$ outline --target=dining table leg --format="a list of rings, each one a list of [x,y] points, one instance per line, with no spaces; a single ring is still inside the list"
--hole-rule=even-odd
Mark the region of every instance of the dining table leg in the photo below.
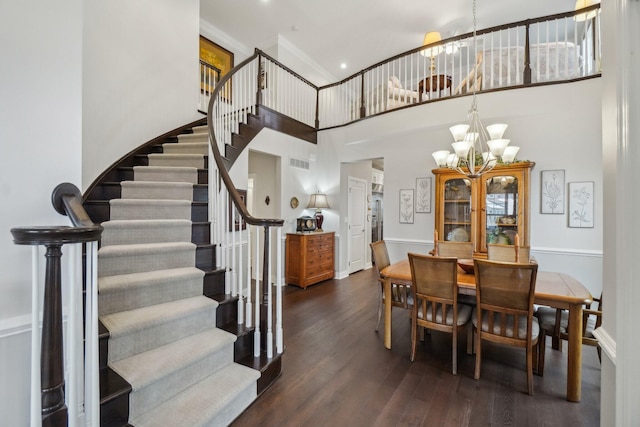
[[[391,283],[390,279],[385,279],[383,284],[384,300],[385,301],[384,308],[384,345],[386,349],[391,349],[391,328],[392,319],[391,312],[392,304],[389,302],[392,300],[391,295]]]
[[[578,403],[581,399],[581,378],[582,356],[582,330],[583,312],[581,304],[575,305],[569,306],[568,336],[567,393],[567,400]]]

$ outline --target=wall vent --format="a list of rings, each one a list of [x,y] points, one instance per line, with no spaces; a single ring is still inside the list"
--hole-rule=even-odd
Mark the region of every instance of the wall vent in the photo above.
[[[302,169],[309,170],[309,162],[307,161],[294,158],[290,158],[290,166]]]

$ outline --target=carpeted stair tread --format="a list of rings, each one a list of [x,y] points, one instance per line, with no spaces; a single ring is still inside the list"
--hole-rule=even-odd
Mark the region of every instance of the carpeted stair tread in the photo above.
[[[168,200],[193,200],[193,184],[185,182],[140,181],[137,180],[133,181],[125,181],[121,182],[121,199],[145,199]]]
[[[126,358],[201,332],[215,327],[217,302],[204,296],[198,296],[150,306],[132,310],[119,312],[101,316],[100,320],[110,333],[109,344],[108,362],[111,364],[118,360]]]
[[[204,271],[194,267],[168,269],[102,277],[98,279],[98,290],[100,299],[99,310],[100,316],[121,311],[126,311],[185,298],[202,295]]]
[[[208,125],[202,125],[200,126],[196,126],[192,128],[193,135],[194,134],[199,134],[206,133],[208,137],[209,128],[208,130]]]
[[[184,142],[180,141],[179,143],[166,143],[162,145],[164,154],[195,154],[208,155],[209,151],[209,145],[207,141],[199,142]]]
[[[183,166],[194,167],[199,169],[203,169],[205,164],[204,159],[205,156],[201,154],[174,154],[154,153],[148,154],[149,166]]]
[[[106,221],[101,224],[104,228],[101,239],[101,246],[157,243],[176,242],[187,242],[191,240],[192,228],[192,221],[184,219],[161,219],[151,220],[140,219],[136,220],[118,220]]]
[[[98,277],[143,272],[158,269],[164,269],[184,267],[195,267],[195,260],[196,245],[189,242],[168,242],[166,243],[158,243],[102,246],[98,252]]]
[[[130,397],[133,410],[130,417],[135,417],[162,404],[181,392],[200,381],[205,377],[233,363],[233,344],[237,338],[233,335],[219,329],[214,328],[113,363],[109,366],[130,383],[133,391]]]
[[[260,372],[237,364],[231,364],[191,387],[169,401],[131,421],[136,427],[184,426],[201,426],[213,427],[229,425],[257,396],[257,380]]]
[[[110,220],[141,219],[191,219],[191,202],[187,200],[138,199],[112,199],[110,202]]]
[[[194,132],[196,133],[178,135],[178,145],[186,143],[192,143],[196,142],[201,143],[205,143],[208,145],[209,141],[209,137],[208,133],[200,132]]]
[[[162,166],[134,166],[134,180],[147,181],[159,181],[182,182],[188,182],[194,184],[198,184],[198,169],[194,167]]]

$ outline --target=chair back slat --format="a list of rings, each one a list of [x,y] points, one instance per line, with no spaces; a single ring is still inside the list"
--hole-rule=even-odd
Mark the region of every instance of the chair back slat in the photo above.
[[[435,255],[439,257],[451,257],[461,259],[473,259],[473,243],[469,242],[438,241],[435,241]]]
[[[412,276],[414,285],[414,289],[416,293],[453,301],[457,294],[457,290],[455,285],[457,282],[457,262],[456,258],[451,258],[420,256],[416,254],[409,254]]]
[[[504,263],[480,260],[474,260],[474,268],[476,279],[478,302],[487,305],[504,306],[522,310],[526,313],[531,310],[530,303],[533,299],[535,281],[537,274],[537,264],[526,264]]]
[[[372,252],[373,261],[377,270],[379,275],[382,270],[390,265],[390,260],[386,244],[384,240],[380,240],[372,243],[370,245]]]
[[[530,259],[530,247],[528,246],[505,245],[501,244],[487,244],[487,256],[489,260],[503,262],[509,262],[528,263]]]

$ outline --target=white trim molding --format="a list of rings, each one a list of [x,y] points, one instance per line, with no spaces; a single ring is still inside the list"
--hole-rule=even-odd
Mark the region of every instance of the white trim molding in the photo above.
[[[603,327],[599,327],[593,331],[593,334],[598,340],[599,345],[615,366],[616,362],[616,342],[608,333]]]

